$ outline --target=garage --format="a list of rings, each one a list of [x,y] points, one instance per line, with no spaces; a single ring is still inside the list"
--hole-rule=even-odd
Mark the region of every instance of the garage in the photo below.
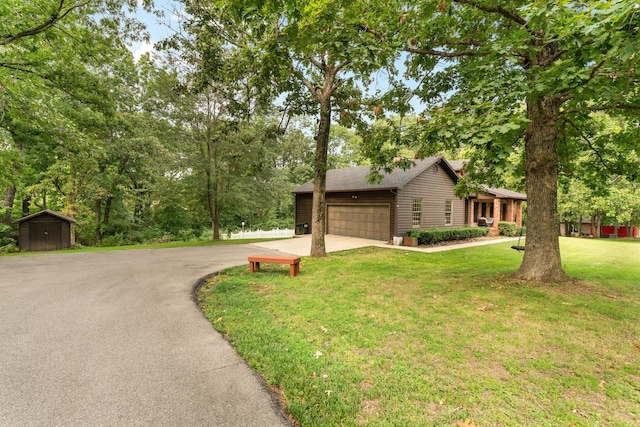
[[[327,205],[327,234],[341,235],[378,240],[388,241],[391,235],[390,228],[391,221],[390,209],[390,205],[370,205],[352,204],[348,205]]]
[[[50,210],[43,210],[43,211],[24,217],[16,221],[19,225],[19,246],[21,251],[49,251],[70,248],[74,243],[73,230],[73,226],[76,221],[75,219]]]

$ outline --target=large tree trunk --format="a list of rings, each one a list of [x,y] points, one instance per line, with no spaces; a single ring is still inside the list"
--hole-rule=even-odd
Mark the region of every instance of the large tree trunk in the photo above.
[[[563,282],[569,279],[562,267],[559,245],[559,219],[557,209],[557,195],[558,161],[556,146],[558,131],[556,126],[560,110],[561,100],[556,97],[544,97],[527,101],[527,116],[530,121],[525,132],[525,169],[527,184],[527,234],[524,257],[516,277],[523,280],[541,282]]]
[[[95,202],[95,206],[94,210],[95,216],[95,244],[99,244],[102,238],[102,233],[101,229],[102,217],[101,219],[102,211],[102,201],[98,198]]]
[[[326,207],[325,203],[326,187],[327,162],[331,115],[331,103],[330,96],[321,98],[320,118],[316,140],[316,147],[314,165],[315,174],[314,177],[314,186],[312,204],[312,238],[310,254],[311,257],[326,257],[325,236],[325,223]]]
[[[11,225],[13,207],[17,190],[16,186],[11,186],[7,188],[3,197],[3,206],[2,206],[5,210],[4,214],[2,218],[2,224],[9,226]]]
[[[601,236],[602,214],[602,212],[597,212],[599,213],[595,214],[592,218],[593,236],[596,238],[600,238]]]

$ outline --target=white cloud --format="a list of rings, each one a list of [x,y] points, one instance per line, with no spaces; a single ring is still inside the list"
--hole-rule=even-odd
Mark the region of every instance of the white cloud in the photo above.
[[[154,53],[156,52],[154,48],[154,42],[150,42],[142,41],[144,42],[139,42],[129,46],[129,50],[131,50],[135,60],[138,61],[142,55],[149,52]]]

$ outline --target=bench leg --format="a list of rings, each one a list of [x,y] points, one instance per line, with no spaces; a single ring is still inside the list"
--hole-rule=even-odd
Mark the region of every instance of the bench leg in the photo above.
[[[261,263],[252,261],[251,263],[250,261],[250,272],[258,272],[259,270],[260,264]]]
[[[299,263],[295,263],[290,265],[290,275],[291,277],[295,277],[298,273],[299,275]]]

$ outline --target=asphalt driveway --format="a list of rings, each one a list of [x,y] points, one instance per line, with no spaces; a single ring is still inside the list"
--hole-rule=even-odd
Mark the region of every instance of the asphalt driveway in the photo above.
[[[0,257],[0,426],[133,426],[138,425],[169,426],[283,426],[290,425],[260,379],[210,325],[192,300],[192,288],[199,278],[226,267],[244,262],[249,254],[272,253],[269,249],[246,245],[67,254],[42,254],[19,257]]]

